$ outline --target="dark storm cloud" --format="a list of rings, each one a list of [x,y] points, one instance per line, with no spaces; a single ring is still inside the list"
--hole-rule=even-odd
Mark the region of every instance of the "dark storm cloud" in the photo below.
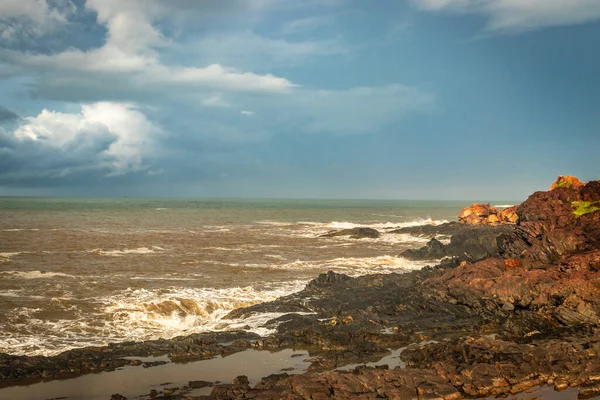
[[[110,170],[110,157],[103,154],[117,138],[108,131],[83,131],[76,137],[59,148],[50,145],[43,140],[20,140],[0,129],[0,184],[30,185],[54,179],[83,176],[87,179],[91,175],[106,175]]]
[[[0,106],[0,123],[6,122],[13,121],[19,118],[18,114],[15,113],[6,108],[1,105]]]

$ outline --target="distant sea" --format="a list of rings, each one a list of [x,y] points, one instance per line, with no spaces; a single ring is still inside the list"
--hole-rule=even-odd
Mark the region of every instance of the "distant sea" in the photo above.
[[[458,212],[473,201],[313,200],[242,200],[36,198],[0,197],[0,352],[24,355],[53,355],[72,348],[103,345],[113,342],[167,338],[196,332],[244,328],[264,335],[270,332],[263,324],[277,314],[256,315],[244,320],[224,320],[224,316],[233,309],[271,300],[301,290],[308,281],[329,270],[354,276],[376,273],[403,273],[437,261],[413,262],[396,256],[405,249],[422,246],[428,240],[389,232],[395,228],[427,224],[438,224],[456,219]],[[360,226],[372,227],[383,233],[379,239],[321,238],[321,234],[334,230]],[[492,205],[509,205],[515,202],[500,201]]]

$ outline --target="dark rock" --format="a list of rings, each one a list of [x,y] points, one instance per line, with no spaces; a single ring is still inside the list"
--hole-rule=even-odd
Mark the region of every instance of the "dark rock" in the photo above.
[[[368,238],[379,238],[381,235],[376,229],[364,227],[358,227],[356,228],[339,230],[339,231],[328,232],[328,233],[321,235],[321,237],[331,237],[348,236],[353,239]]]
[[[348,276],[344,274],[341,274],[330,271],[326,273],[320,274],[317,278],[312,280],[307,284],[306,289],[309,290],[318,290],[322,288],[333,286],[352,279]]]
[[[433,238],[425,247],[418,249],[409,249],[399,255],[412,260],[417,260],[438,259],[444,257],[457,257],[461,260],[466,260],[472,262],[499,255],[502,249],[506,236],[513,232],[513,226],[503,225],[499,226],[484,226],[470,227],[459,231],[453,235],[448,245],[445,245]]]
[[[196,389],[213,386],[214,383],[200,380],[195,380],[197,381],[189,381],[188,386],[191,388]]]
[[[432,238],[436,236],[449,236],[453,235],[462,230],[471,228],[468,225],[457,222],[450,222],[446,223],[437,225],[423,225],[408,227],[401,228],[390,231],[390,233],[405,234],[409,234],[413,236],[422,237]]]
[[[417,249],[409,249],[402,253],[401,256],[412,260],[421,260],[436,259],[440,259],[446,256],[446,250],[444,245],[438,239],[432,238],[424,247]]]

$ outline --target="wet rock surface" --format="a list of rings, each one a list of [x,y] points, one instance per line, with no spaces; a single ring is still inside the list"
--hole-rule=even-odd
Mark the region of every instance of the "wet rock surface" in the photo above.
[[[364,227],[356,227],[358,228],[345,229],[329,232],[320,236],[323,237],[331,237],[348,236],[353,239],[370,238],[378,238],[382,235],[376,229]]]
[[[576,216],[573,201],[600,202],[600,183],[591,182],[581,186],[558,186],[552,191],[535,193],[515,210],[519,221],[513,226],[468,226],[463,224],[435,227],[438,231],[453,230],[450,245],[433,240],[424,248],[402,255],[415,258],[449,257],[440,265],[404,274],[371,275],[354,278],[331,272],[320,275],[299,292],[273,301],[233,311],[227,318],[245,317],[258,313],[277,312],[286,314],[268,322],[277,333],[263,338],[241,332],[199,335],[165,341],[123,344],[69,352],[51,358],[0,356],[0,372],[3,381],[29,377],[40,379],[97,371],[131,363],[124,355],[156,355],[168,353],[171,360],[184,360],[188,357],[208,358],[245,349],[303,349],[309,351],[311,366],[308,372],[299,375],[273,374],[253,384],[243,375],[226,384],[216,384],[206,396],[194,395],[193,389],[213,385],[205,382],[152,394],[146,398],[261,399],[451,399],[497,397],[523,392],[542,385],[551,385],[557,390],[577,387],[581,398],[600,396],[600,209]],[[400,355],[383,365],[380,360],[393,352]],[[372,362],[371,366],[356,366],[347,371],[338,368]]]
[[[53,357],[35,356],[17,356],[0,353],[0,388],[24,381],[32,383],[37,381],[68,378],[90,373],[105,371],[111,371],[124,366],[137,366],[150,367],[167,363],[167,361],[143,361],[135,357],[155,357],[167,355],[170,360],[176,362],[182,362],[212,358],[218,355],[228,355],[249,348],[252,342],[260,338],[257,334],[242,332],[224,332],[218,333],[195,334],[167,340],[163,339],[143,342],[127,342],[101,347],[94,347],[67,351]]]
[[[451,238],[450,242],[447,246],[434,238],[423,247],[419,249],[409,249],[399,255],[412,260],[419,260],[440,259],[444,257],[458,257],[459,259],[472,262],[499,255],[506,236],[512,234],[514,228],[508,225],[494,226],[487,226],[471,227],[464,224]]]

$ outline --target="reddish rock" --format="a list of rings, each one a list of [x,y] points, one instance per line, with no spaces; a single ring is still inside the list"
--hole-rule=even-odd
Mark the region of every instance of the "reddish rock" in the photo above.
[[[554,190],[560,187],[564,187],[577,190],[581,189],[585,185],[579,179],[573,176],[558,176],[557,180],[551,185],[550,190]]]
[[[517,208],[518,222],[515,235],[510,239],[505,247],[505,254],[510,257],[528,257],[537,261],[556,264],[563,258],[576,253],[597,249],[600,245],[600,210],[591,212],[578,217],[574,212],[574,202],[582,201],[593,202],[600,201],[600,182],[593,181],[576,189],[577,185],[572,187],[560,186],[551,191],[545,192],[537,192],[532,195]]]
[[[512,270],[516,269],[523,268],[522,262],[518,259],[513,258],[509,258],[504,260],[504,265],[507,270]]]
[[[472,225],[477,225],[484,224],[488,223],[487,220],[490,215],[496,216],[498,214],[498,210],[493,207],[489,204],[481,204],[475,203],[465,208],[460,212],[458,217],[460,222]]]

